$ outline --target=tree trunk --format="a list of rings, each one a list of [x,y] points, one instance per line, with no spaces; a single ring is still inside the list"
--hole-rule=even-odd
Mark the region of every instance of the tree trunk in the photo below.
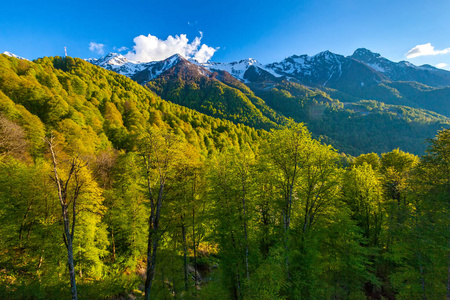
[[[113,259],[113,263],[115,262],[116,256],[116,251],[115,242],[114,235],[113,231],[115,230],[111,229],[111,233],[112,245]]]
[[[195,286],[196,292],[198,287],[197,268],[197,255],[196,250],[197,248],[195,236],[195,208],[193,208],[192,218],[193,222],[193,229],[192,227],[193,235],[193,246],[194,264],[194,276]]]
[[[248,238],[247,227],[246,204],[245,195],[246,193],[245,184],[243,184],[243,195],[242,200],[244,216],[244,222],[243,220],[244,225],[244,229],[245,245],[245,255],[246,273],[247,281],[249,281],[249,265],[248,261],[249,253],[249,247]]]
[[[450,253],[448,253],[448,265],[447,270],[448,274],[447,283],[447,300],[450,300]],[[450,238],[449,240],[449,248],[450,246]],[[449,228],[450,230],[450,227]]]
[[[188,283],[188,279],[187,260],[187,247],[186,234],[186,230],[185,225],[183,220],[182,223],[182,234],[183,242],[184,268],[184,275],[185,291],[188,292],[189,285]],[[182,219],[184,219],[183,216]]]
[[[151,215],[149,222],[149,234],[148,238],[147,257],[146,277],[145,286],[145,295],[144,299],[148,300],[150,297],[150,293],[152,281],[154,273],[152,271],[152,248],[153,244],[152,240],[153,236],[153,222],[152,217]]]
[[[290,217],[291,213],[292,205],[293,183],[293,182],[288,185],[290,186],[289,187],[288,196],[285,203],[286,207],[284,227],[285,235],[284,239],[285,255],[285,261],[287,278],[290,279],[289,262],[288,256],[289,248],[288,246],[289,242]]]
[[[241,297],[241,286],[240,282],[239,269],[236,274],[237,286],[236,295],[236,299],[240,299]]]
[[[424,273],[421,258],[421,253],[419,250],[418,254],[419,264],[421,279],[421,284],[423,296],[423,300],[425,300],[428,298],[426,297],[425,282]]]
[[[73,242],[75,229],[76,213],[76,202],[81,188],[81,184],[78,181],[77,173],[81,165],[79,165],[76,159],[72,159],[70,166],[70,170],[66,182],[60,179],[57,168],[57,159],[54,151],[53,136],[44,140],[48,144],[52,159],[54,176],[54,180],[56,184],[58,192],[58,196],[62,210],[62,215],[64,227],[64,235],[63,233],[68,254],[68,264],[70,279],[72,299],[78,300],[74,266],[73,251]],[[72,224],[70,224],[67,201],[68,191],[68,186],[72,177],[74,175],[76,184],[71,205],[72,205]]]
[[[20,241],[21,241],[23,237],[23,231],[25,227],[26,223],[30,210],[31,210],[33,201],[31,201],[31,202],[27,209],[26,213],[23,218],[20,229],[19,238]],[[22,246],[22,242],[20,242],[20,245],[21,246]]]
[[[155,275],[155,271],[156,255],[158,247],[158,242],[156,238],[152,245],[152,248],[150,260],[150,267],[148,262],[147,264],[147,276],[145,284],[145,299],[148,300],[150,299],[150,294],[154,276]]]
[[[150,221],[149,234],[149,238],[147,256],[147,276],[145,284],[145,295],[144,299],[149,300],[150,298],[151,287],[155,273],[155,269],[156,257],[158,247],[159,237],[159,223],[162,205],[163,200],[164,196],[164,181],[162,180],[160,184],[157,202],[156,209],[155,213],[151,212]]]
[[[67,211],[67,207],[65,204],[62,209],[63,211],[64,227],[66,243],[68,254],[68,266],[69,270],[70,280],[72,299],[74,300],[78,299],[77,295],[77,291],[75,273],[74,265],[73,250],[73,237],[70,233],[68,215]]]
[[[38,265],[37,265],[36,269],[40,270],[39,269],[41,268],[43,260],[44,250],[43,248],[41,251],[41,253],[39,259]]]
[[[76,283],[74,266],[73,253],[72,242],[68,242],[68,262],[70,278],[71,289],[72,299],[74,300],[78,299],[77,294],[77,290]]]

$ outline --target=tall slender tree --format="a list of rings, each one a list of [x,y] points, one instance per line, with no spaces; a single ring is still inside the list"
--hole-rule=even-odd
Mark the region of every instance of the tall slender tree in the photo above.
[[[67,175],[68,176],[62,177],[58,168],[58,163],[57,154],[55,148],[55,139],[53,135],[45,139],[49,149],[53,166],[53,171],[54,175],[53,179],[57,188],[59,201],[61,206],[64,231],[63,235],[65,244],[67,249],[69,274],[70,280],[72,299],[78,299],[77,288],[75,274],[74,259],[73,246],[77,212],[77,202],[82,186],[79,175],[81,169],[85,167],[85,164],[80,159],[76,158],[70,159]],[[75,185],[71,191],[70,189],[70,184]]]
[[[299,178],[299,174],[300,170],[304,165],[307,158],[304,154],[311,144],[311,135],[307,129],[303,124],[297,124],[291,121],[286,128],[280,130],[272,131],[272,135],[264,148],[264,153],[275,167],[280,175],[277,179],[283,195],[284,200],[282,206],[284,236],[285,258],[286,270],[289,279],[289,260],[288,258],[292,211],[295,204],[294,202],[296,193],[295,188]]]
[[[148,198],[150,203],[150,209],[147,254],[147,265],[145,287],[145,300],[150,299],[151,290],[155,272],[157,253],[159,246],[159,242],[162,234],[160,230],[160,223],[163,205],[167,191],[167,186],[181,151],[180,146],[180,140],[174,135],[166,131],[151,128],[139,139],[139,152],[142,157],[147,185]]]

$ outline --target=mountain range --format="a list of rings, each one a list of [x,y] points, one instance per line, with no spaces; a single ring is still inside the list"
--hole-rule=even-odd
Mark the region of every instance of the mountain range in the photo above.
[[[87,59],[89,63],[128,77],[155,93],[162,98],[213,117],[227,120],[259,129],[269,130],[288,123],[290,118],[297,122],[304,122],[316,138],[320,138],[346,154],[356,155],[373,151],[381,153],[397,148],[416,154],[423,154],[425,146],[423,141],[434,136],[437,130],[450,127],[450,108],[448,104],[450,97],[450,72],[427,65],[415,66],[407,62],[393,62],[376,53],[362,48],[357,50],[349,57],[325,51],[313,56],[303,55],[294,55],[281,61],[264,65],[253,59],[246,59],[231,63],[209,62],[201,64],[193,60],[188,60],[177,54],[161,61],[143,63],[130,61],[123,55],[112,53],[98,59]],[[3,54],[19,58],[10,53]]]
[[[211,71],[217,70],[226,71],[236,78],[244,82],[252,82],[251,73],[254,69],[263,74],[268,73],[276,77],[284,77],[291,80],[295,79],[304,84],[333,88],[339,86],[340,82],[354,81],[361,88],[383,82],[402,81],[416,82],[433,87],[442,87],[450,85],[450,72],[428,65],[416,66],[406,61],[393,62],[365,48],[359,48],[350,56],[344,56],[327,51],[321,52],[313,56],[303,55],[293,55],[281,61],[264,65],[251,58],[229,63],[213,62],[199,63],[192,58],[191,62]],[[181,56],[176,54],[162,61],[140,63],[128,60],[125,56],[117,53],[111,53],[99,59],[88,59],[87,61],[129,77],[147,69],[151,75],[147,80],[151,80],[172,66]]]
[[[229,63],[208,62],[201,64],[193,60],[188,61],[193,65],[197,65],[199,74],[206,75],[207,71],[211,72],[226,71],[235,78],[248,85],[264,82],[278,82],[285,80],[298,83],[310,88],[317,88],[323,90],[332,97],[344,102],[352,102],[360,100],[375,100],[396,105],[405,105],[416,108],[431,110],[444,115],[450,118],[450,106],[444,105],[442,97],[450,94],[450,72],[430,65],[417,66],[405,61],[393,62],[383,57],[379,54],[363,48],[359,48],[350,56],[345,56],[326,51],[317,54],[313,56],[303,55],[293,55],[281,61],[264,65],[252,58]],[[161,75],[183,59],[180,55],[174,55],[162,61],[141,63],[129,61],[125,56],[115,53],[111,53],[99,59],[91,59],[87,61],[129,77],[141,84],[145,84]]]
[[[434,135],[435,131],[448,126],[450,114],[450,72],[427,65],[417,66],[405,61],[393,62],[365,48],[359,48],[349,57],[326,51],[313,55],[293,55],[279,62],[263,64],[251,58],[229,63],[215,62],[199,63],[194,60],[188,60],[177,54],[161,61],[143,63],[130,61],[122,54],[112,53],[98,59],[88,59],[91,63],[126,76],[147,87],[165,99],[215,117],[224,118],[232,121],[267,130],[287,122],[287,118],[306,123],[315,136],[320,137],[347,153],[354,154],[373,151],[380,152],[399,147],[414,153],[423,153],[424,147],[420,141]]]

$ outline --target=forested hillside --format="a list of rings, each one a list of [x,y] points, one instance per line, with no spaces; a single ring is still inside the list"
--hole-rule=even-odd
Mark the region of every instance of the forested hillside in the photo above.
[[[268,82],[250,84],[256,95],[263,99],[268,106],[285,116],[306,124],[315,137],[320,137],[344,153],[355,155],[371,152],[382,153],[397,148],[416,154],[423,154],[427,146],[422,142],[426,139],[433,137],[438,130],[449,127],[450,119],[435,112],[398,105],[391,105],[381,102],[365,100],[350,102],[340,102],[321,90],[308,88],[295,82],[283,81],[276,83],[271,83],[267,89]]]
[[[373,151],[379,154],[397,148],[418,155],[424,155],[425,145],[421,141],[434,136],[437,130],[449,127],[447,106],[448,90],[446,85],[450,72],[437,69],[431,66],[416,66],[403,62],[395,63],[365,49],[358,49],[352,57],[346,57],[326,51],[311,57],[306,55],[289,57],[278,63],[263,65],[252,58],[230,63],[220,63],[210,62],[201,64],[192,59],[188,60],[177,54],[163,60],[144,63],[134,62],[117,53],[111,53],[99,59],[88,59],[91,63],[127,76],[148,88],[164,99],[209,115],[255,128],[268,130],[285,126],[289,118],[305,123],[315,138],[320,138],[346,154],[357,155]]]
[[[268,130],[286,122],[286,118],[278,114],[265,104],[263,100],[257,97],[244,85],[227,73],[212,73],[180,57],[178,63],[173,67],[163,73],[158,77],[151,81],[146,83],[147,87],[165,99],[215,117],[231,120],[236,123],[240,123],[257,128],[262,128]],[[138,78],[140,73],[135,75],[134,79]]]
[[[427,142],[428,152],[422,158],[397,149],[351,157],[316,139],[304,124],[285,120],[283,125],[269,126],[270,132],[240,124],[256,120],[272,124],[268,115],[242,115],[239,122],[215,118],[164,100],[148,89],[127,78],[78,59],[54,57],[31,62],[0,55],[0,299],[19,299],[271,299],[444,299],[449,287],[450,194],[449,162],[450,152],[450,130],[435,131],[436,138]],[[280,112],[296,119],[294,112],[304,115],[312,125],[328,120],[320,125],[325,135],[337,107],[352,120],[378,115],[401,123],[403,119],[420,120],[427,126],[447,119],[436,114],[372,101],[342,104],[323,93],[288,84],[265,90],[273,108],[281,99],[293,107],[291,116],[281,108],[266,111],[276,118]],[[194,82],[177,96],[181,101],[194,94],[197,85],[206,84],[214,96],[221,88],[225,95],[230,85],[240,92],[227,99],[248,99],[248,109],[263,105],[252,91],[228,78],[227,88],[214,81]],[[341,135],[352,123],[335,122],[342,127]]]
[[[435,135],[437,130],[449,127],[450,119],[435,112],[444,110],[446,98],[444,88],[432,88],[416,83],[381,83],[389,92],[385,101],[390,104],[350,97],[341,91],[308,87],[301,84],[297,81],[276,77],[256,67],[250,67],[245,73],[246,80],[252,80],[245,84],[227,72],[213,69],[209,71],[180,57],[179,61],[156,77],[148,81],[150,71],[146,70],[136,73],[132,78],[165,99],[212,116],[230,120],[237,124],[244,124],[255,128],[272,129],[285,125],[288,118],[305,123],[315,138],[323,139],[340,151],[353,155],[371,152],[382,153],[397,148],[416,154],[424,154],[426,146],[422,141]],[[417,95],[417,85],[423,88],[425,94]],[[408,93],[408,86],[413,88],[409,92],[411,100],[401,95]],[[389,85],[403,87],[401,93]],[[166,64],[167,60],[174,61],[170,58],[160,63]],[[429,108],[433,111],[428,111],[419,107]]]

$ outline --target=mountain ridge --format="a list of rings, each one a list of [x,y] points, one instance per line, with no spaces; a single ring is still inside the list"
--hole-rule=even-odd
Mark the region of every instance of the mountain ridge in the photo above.
[[[443,127],[449,127],[450,119],[437,114],[395,105],[391,106],[376,102],[356,102],[352,104],[343,103],[317,87],[308,87],[293,79],[282,77],[272,77],[253,66],[246,71],[257,79],[247,84],[237,79],[224,70],[212,72],[179,56],[175,56],[159,63],[168,67],[155,78],[145,83],[145,87],[130,79],[85,61],[68,57],[43,58],[36,61],[40,67],[49,64],[62,72],[76,72],[80,78],[73,78],[72,83],[68,85],[66,75],[57,72],[57,76],[47,76],[40,72],[37,79],[50,86],[58,86],[59,81],[67,92],[87,96],[109,116],[115,116],[116,110],[112,105],[104,106],[105,96],[113,99],[120,112],[126,115],[141,115],[140,106],[149,101],[143,97],[142,90],[146,88],[165,100],[219,119],[230,121],[236,125],[248,125],[254,129],[274,129],[287,123],[290,117],[296,122],[303,122],[311,131],[314,136],[344,152],[353,155],[374,151],[381,153],[397,148],[413,153],[423,153],[424,149],[420,142],[435,135],[436,131]],[[126,89],[135,85],[142,87],[137,95],[124,91],[119,93],[114,89],[108,92],[109,96],[93,90],[94,86],[81,82],[92,76],[95,81],[98,73],[108,74],[109,82],[126,83]],[[126,130],[132,130],[133,126],[139,126],[143,123],[137,119],[132,122],[118,119],[104,127],[116,147],[127,147]],[[50,114],[45,107],[31,106],[32,112],[40,114],[44,117],[49,116],[53,121],[55,112],[59,115],[70,115],[75,112],[66,111],[59,103],[68,96],[63,93],[60,98],[56,97],[54,103],[48,103],[53,110]],[[414,86],[402,84],[397,87],[409,95],[420,89],[424,93],[442,91],[421,85]],[[29,62],[21,63],[13,62],[20,74],[32,76],[33,72],[26,71]],[[30,91],[31,98],[45,96],[45,92]],[[135,108],[130,110],[130,99],[136,99]],[[123,123],[126,129],[115,128]],[[146,82],[149,74],[142,73]],[[101,82],[100,89],[107,83]],[[11,86],[13,90],[21,86]],[[9,57],[12,61],[17,59]],[[74,100],[69,97],[69,102]],[[176,122],[171,125],[176,127]],[[9,93],[8,87],[5,91]]]
[[[284,77],[292,79],[296,79],[305,84],[309,83],[316,86],[327,86],[333,78],[335,80],[342,75],[343,67],[351,67],[351,63],[362,63],[369,69],[365,72],[374,72],[375,82],[390,81],[414,81],[435,87],[450,86],[450,71],[439,69],[430,65],[417,66],[407,61],[394,62],[380,55],[365,48],[357,48],[352,55],[346,56],[334,53],[328,50],[320,52],[312,56],[306,55],[292,55],[281,61],[263,65],[253,58],[244,59],[228,63],[211,61],[204,63],[200,63],[192,59],[187,60],[211,71],[226,71],[238,79],[246,83],[251,82],[244,74],[250,69],[256,68],[279,78]],[[154,65],[159,61],[147,62],[137,62],[128,60],[125,56],[115,53],[110,53],[98,59],[87,59],[87,61],[126,76],[131,77],[136,73]],[[363,82],[364,86],[373,82]],[[178,53],[172,56],[182,57]],[[358,69],[365,69],[360,65]]]

